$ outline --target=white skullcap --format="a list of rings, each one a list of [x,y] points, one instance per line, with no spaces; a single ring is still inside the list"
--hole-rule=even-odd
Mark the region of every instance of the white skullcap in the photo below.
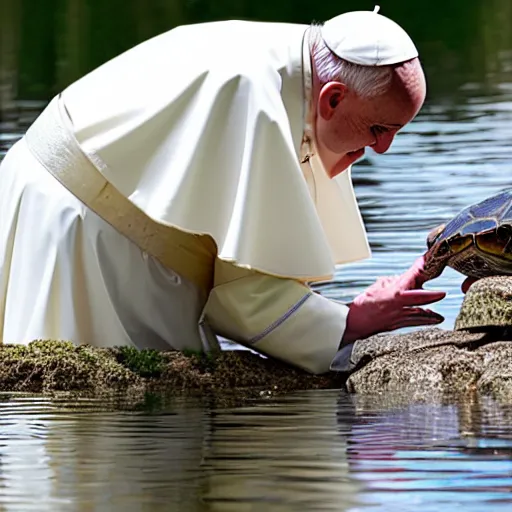
[[[378,14],[379,6],[373,11],[362,11],[350,12],[337,16],[326,22],[321,29],[323,39],[328,48],[339,57],[352,63],[369,66],[379,66],[395,64],[409,60],[418,56],[418,52],[413,42],[406,32],[398,24],[386,17]]]

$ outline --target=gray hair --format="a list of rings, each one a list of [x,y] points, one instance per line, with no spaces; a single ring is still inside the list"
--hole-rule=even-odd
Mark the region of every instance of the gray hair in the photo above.
[[[363,66],[349,62],[338,57],[326,46],[321,35],[321,26],[315,24],[311,26],[310,35],[311,54],[314,67],[319,80],[323,84],[332,81],[341,81],[350,89],[361,97],[374,97],[385,93],[391,85],[393,77],[393,66]]]

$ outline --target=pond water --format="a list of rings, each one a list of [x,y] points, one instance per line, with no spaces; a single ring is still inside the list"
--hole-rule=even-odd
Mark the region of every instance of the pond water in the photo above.
[[[138,511],[178,510],[183,512],[325,510],[348,511],[423,511],[454,510],[458,504],[468,511],[510,510],[512,503],[512,408],[485,399],[461,402],[447,400],[444,404],[409,404],[406,397],[351,397],[336,391],[300,392],[271,400],[256,400],[237,407],[218,407],[212,402],[187,399],[164,404],[148,401],[132,408],[90,400],[72,401],[16,396],[0,396],[0,509],[7,511],[115,510]]]
[[[220,407],[213,402],[192,399],[127,407],[86,400],[76,402],[12,395],[0,396],[0,509],[5,510],[178,510],[182,511],[375,510],[450,510],[459,504],[469,511],[509,510],[512,505],[512,407],[485,399],[426,404],[412,403],[403,397],[350,397],[331,391],[300,393],[269,400],[255,400],[241,407]],[[512,17],[512,5],[508,0],[431,2],[413,7],[406,0],[391,2],[381,11],[406,26],[416,41],[428,75],[429,95],[422,112],[397,138],[387,155],[369,154],[352,170],[373,253],[372,259],[340,268],[333,282],[319,287],[323,294],[348,301],[381,275],[402,273],[424,249],[427,231],[469,204],[509,186],[512,153],[512,34],[508,22]],[[38,4],[5,0],[0,9],[0,90],[1,98],[0,157],[17,140],[47,101],[69,81],[144,38],[179,23],[227,17],[297,21],[324,19],[336,14],[337,6],[326,4],[317,12],[306,2],[259,3],[206,1],[174,2],[132,0],[127,11],[119,1],[54,0]],[[433,308],[446,317],[442,327],[451,328],[460,305],[462,276],[449,269],[426,287],[447,290],[448,296]],[[347,1],[342,8],[374,8],[370,2]]]

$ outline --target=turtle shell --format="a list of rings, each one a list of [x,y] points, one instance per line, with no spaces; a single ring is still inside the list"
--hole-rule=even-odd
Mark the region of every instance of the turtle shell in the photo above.
[[[450,222],[437,228],[430,233],[427,241],[428,249],[425,258],[425,272],[430,279],[439,276],[447,264],[464,275],[478,278],[496,275],[512,275],[512,189],[507,189],[476,204],[469,206],[454,216]]]

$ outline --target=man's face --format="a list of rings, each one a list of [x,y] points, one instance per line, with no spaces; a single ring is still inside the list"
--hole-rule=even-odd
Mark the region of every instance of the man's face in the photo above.
[[[329,175],[333,177],[340,173],[364,155],[365,147],[371,147],[376,153],[383,153],[388,150],[397,132],[415,117],[424,102],[426,89],[424,75],[419,66],[407,66],[394,71],[391,85],[386,93],[372,98],[360,98],[340,82],[329,82],[321,88],[317,102],[315,129],[319,155]]]

